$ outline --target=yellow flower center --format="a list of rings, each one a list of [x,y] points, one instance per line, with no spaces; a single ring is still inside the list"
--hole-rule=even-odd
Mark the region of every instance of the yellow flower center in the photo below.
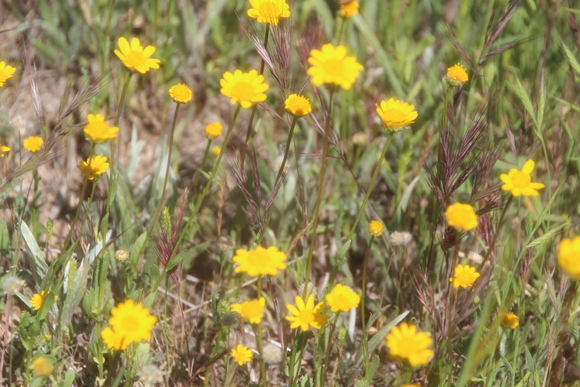
[[[332,59],[327,59],[323,64],[323,68],[326,73],[330,76],[335,77],[341,77],[344,72],[344,70],[342,64],[342,60],[331,58]]]
[[[392,109],[385,112],[385,116],[389,117],[389,121],[394,122],[400,122],[405,121],[406,117],[406,115],[403,111],[396,109]]]
[[[528,187],[531,181],[531,177],[527,174],[524,173],[520,171],[516,171],[511,175],[513,185],[516,187],[523,188]]]
[[[121,321],[122,328],[127,331],[132,331],[136,330],[139,326],[139,320],[133,315],[126,315],[128,316],[124,316],[124,317]]]
[[[253,88],[251,84],[247,82],[237,82],[232,88],[232,89],[231,93],[233,98],[237,98],[241,100],[249,100],[252,98],[253,94]]]
[[[281,16],[281,13],[279,7],[273,2],[271,1],[267,1],[269,2],[265,2],[260,6],[259,11],[260,14],[267,18],[277,18]]]
[[[132,51],[127,55],[126,56],[126,63],[127,67],[137,67],[143,64],[146,60],[146,59],[141,52]]]
[[[456,278],[459,283],[463,285],[470,285],[472,282],[474,277],[472,273],[465,271],[459,274],[458,274]]]
[[[263,250],[259,251],[251,251],[248,257],[248,262],[250,266],[260,267],[269,266],[270,264],[270,254],[266,251],[268,250]]]
[[[298,318],[302,323],[306,323],[309,324],[313,322],[314,322],[315,318],[314,314],[312,310],[302,310],[299,315]]]

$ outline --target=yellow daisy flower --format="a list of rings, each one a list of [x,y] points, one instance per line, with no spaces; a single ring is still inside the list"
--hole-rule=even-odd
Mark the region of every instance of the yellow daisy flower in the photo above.
[[[266,302],[265,298],[261,297],[260,299],[257,299],[240,303],[231,304],[231,310],[239,314],[244,318],[248,320],[252,324],[257,324],[261,323]]]
[[[326,294],[326,301],[330,308],[332,312],[345,312],[353,308],[357,308],[359,304],[361,299],[359,295],[347,286],[341,284],[337,284],[330,293]]]
[[[248,275],[253,277],[261,275],[276,275],[279,270],[287,268],[285,262],[287,258],[285,253],[278,251],[277,247],[272,246],[266,249],[259,247],[250,250],[238,249],[235,255],[231,261],[240,265],[235,268],[235,273],[247,272]]]
[[[32,153],[35,153],[39,151],[44,142],[42,138],[37,136],[31,136],[26,139],[25,139],[23,143],[23,147]]]
[[[103,174],[109,167],[107,157],[98,155],[95,157],[80,161],[77,167],[81,172],[82,176],[90,180],[93,180]]]
[[[39,377],[47,377],[51,375],[54,369],[54,362],[47,356],[40,356],[33,361],[32,371],[35,375]]]
[[[478,217],[475,213],[474,209],[470,204],[455,203],[450,205],[445,212],[445,216],[449,225],[455,228],[460,231],[463,230],[471,230],[477,227],[478,223]]]
[[[450,280],[453,284],[454,289],[461,286],[465,288],[473,285],[475,281],[480,275],[475,268],[468,265],[457,265],[454,269],[454,276]]]
[[[214,156],[219,156],[219,155],[221,151],[221,147],[217,145],[215,146],[214,146],[210,149],[210,153]]]
[[[111,326],[104,329],[101,333],[104,342],[109,349],[123,350],[131,343],[150,339],[153,327],[157,321],[157,317],[150,314],[150,310],[142,306],[129,299],[125,302],[118,305],[110,311],[112,315],[108,322]]]
[[[264,75],[258,75],[257,71],[253,70],[247,73],[243,73],[239,70],[235,70],[233,74],[229,72],[224,73],[223,77],[220,81],[221,88],[220,91],[223,95],[231,99],[232,104],[240,103],[243,108],[250,108],[254,103],[265,101],[267,95],[263,93],[270,87],[264,82]]]
[[[250,0],[251,8],[247,11],[247,15],[252,18],[256,18],[259,23],[267,23],[273,25],[277,25],[279,21],[279,18],[288,18],[291,14],[286,0]]]
[[[220,136],[222,133],[223,128],[221,123],[219,122],[214,122],[209,124],[208,124],[205,129],[205,134],[208,139],[214,139]]]
[[[543,183],[532,182],[530,175],[536,165],[533,160],[527,160],[524,165],[521,171],[512,168],[507,174],[501,174],[500,178],[503,183],[502,190],[511,191],[512,195],[517,197],[521,195],[528,196],[538,196],[539,194],[537,190],[545,187]]]
[[[175,85],[169,89],[169,93],[172,99],[177,103],[184,104],[188,102],[192,99],[193,94],[190,88],[184,84],[180,83]]]
[[[323,325],[327,324],[329,317],[328,315],[321,313],[324,308],[324,302],[318,303],[315,307],[314,302],[314,295],[309,295],[306,304],[300,296],[295,297],[296,307],[290,304],[286,305],[292,315],[286,317],[286,320],[292,322],[291,329],[299,328],[303,331],[307,331],[311,327],[318,329]]]
[[[34,294],[30,301],[32,308],[36,310],[40,310],[42,306],[47,295],[52,292],[41,291],[41,293],[39,294]],[[58,298],[55,294],[54,298],[55,302]]]
[[[4,61],[0,61],[0,87],[2,87],[7,80],[13,76],[16,70],[17,69],[11,66],[7,66]]]
[[[464,67],[460,64],[457,64],[448,68],[446,78],[447,82],[452,86],[459,86],[468,81],[468,75]]]
[[[238,344],[237,347],[232,349],[230,353],[231,355],[234,359],[240,366],[246,363],[251,361],[253,355],[251,350],[250,350],[246,347]]]
[[[513,329],[515,329],[519,324],[519,319],[516,314],[511,313],[507,314],[505,313],[501,313],[500,312],[499,317],[501,320],[501,325],[506,328]]]
[[[339,85],[346,90],[350,89],[361,71],[363,70],[363,66],[357,62],[356,58],[352,56],[347,56],[347,49],[340,45],[335,47],[331,44],[324,44],[321,50],[311,50],[308,62],[311,66],[306,73],[312,77],[312,81],[315,86],[320,86],[327,83]]]
[[[133,38],[130,45],[125,37],[120,37],[118,40],[118,46],[120,50],[114,50],[114,52],[129,70],[138,72],[144,74],[151,69],[159,69],[160,59],[148,58],[155,53],[156,48],[153,46],[142,47],[138,38]]]
[[[345,18],[349,18],[359,13],[359,3],[355,1],[350,0],[346,0],[348,1],[342,2],[339,12],[340,16],[344,17]]]
[[[6,155],[4,154],[8,152],[12,149],[8,147],[0,144],[0,157],[4,157]]]
[[[300,117],[311,113],[312,109],[311,105],[308,99],[300,95],[295,94],[291,94],[285,101],[285,108],[287,112],[296,117]]]
[[[414,110],[415,106],[391,98],[387,101],[381,101],[380,105],[376,105],[376,111],[380,118],[384,128],[392,132],[396,132],[413,123],[418,116],[418,112]]]
[[[557,255],[558,264],[564,271],[567,275],[576,280],[580,280],[580,236],[576,236],[573,240],[565,238],[559,243]]]
[[[84,127],[83,131],[88,141],[93,143],[100,144],[112,139],[116,138],[119,127],[111,127],[105,122],[104,117],[100,114],[93,115],[92,113],[87,115],[88,124]]]
[[[386,345],[390,352],[390,357],[395,360],[400,361],[406,361],[410,366],[415,367],[421,365],[427,364],[429,360],[433,357],[434,352],[429,348],[433,341],[426,332],[418,332],[415,325],[405,323],[401,323],[390,331],[386,336]]]
[[[372,235],[376,237],[380,235],[383,232],[384,228],[383,224],[381,222],[374,220],[370,222],[368,228],[368,232]]]

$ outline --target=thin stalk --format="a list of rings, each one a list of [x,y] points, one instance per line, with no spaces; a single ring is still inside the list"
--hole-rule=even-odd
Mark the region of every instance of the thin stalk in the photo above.
[[[347,242],[351,240],[361,219],[372,190],[379,173],[380,167],[385,157],[388,148],[392,140],[393,136],[392,132],[389,132],[387,139],[384,145],[378,162],[373,173],[371,181],[360,209],[346,241]]]
[[[159,219],[163,207],[170,170],[174,140],[174,135],[178,113],[181,104],[177,103],[174,114],[169,138],[169,145],[167,161],[164,179],[161,193],[161,197],[151,223],[148,229],[146,239],[148,240],[152,234],[155,227]]]
[[[133,73],[131,71],[125,81],[119,101],[117,108],[116,118],[113,126],[118,127],[120,120],[121,114],[123,109],[124,101],[126,97],[126,93]],[[111,171],[114,171],[115,158],[116,148],[116,138],[111,140]]]
[[[319,219],[320,208],[324,190],[324,184],[330,138],[330,124],[332,120],[332,106],[335,93],[335,89],[333,88],[330,93],[328,113],[326,119],[326,123],[324,135],[324,139],[322,159],[322,163],[319,175],[318,189],[314,212],[311,241],[306,257],[307,262],[303,294],[302,299],[307,300],[308,284],[310,280],[310,274],[315,243],[316,239],[316,235]]]
[[[207,183],[202,193],[198,198],[194,208],[186,224],[183,228],[174,246],[170,256],[169,261],[176,255],[177,250],[185,236],[186,231],[190,227],[194,220],[196,215],[199,210],[216,174],[222,158],[230,138],[234,124],[238,116],[242,106],[238,104],[229,126],[219,155],[215,163]],[[160,275],[156,282],[152,284],[151,293],[156,292],[158,287],[164,275]],[[139,257],[141,255],[146,244],[144,244],[139,253]]]
[[[286,162],[288,157],[291,144],[293,137],[295,126],[299,117],[294,117],[291,125],[287,140],[286,147],[282,162],[276,177],[273,187],[276,187],[284,171]],[[267,229],[269,224],[274,206],[272,205],[268,212],[265,226],[263,230],[260,234],[257,243],[259,246]]]
[[[262,322],[258,323],[257,342],[257,347],[260,358],[260,384],[265,387],[267,382],[266,375],[266,371],[264,358],[263,353],[263,329]],[[263,276],[259,275],[257,279],[257,299],[259,300],[262,296],[262,286]]]
[[[256,103],[252,108],[252,110],[247,129],[245,142],[240,156],[241,160],[241,169],[243,170],[248,144],[250,138],[253,122],[256,113],[257,107]],[[269,39],[270,25],[266,23],[266,27],[264,39],[264,46],[267,50],[268,41]],[[263,75],[265,67],[265,62],[263,58],[261,58],[260,72],[258,74]]]
[[[326,353],[325,355],[324,370],[322,377],[322,386],[325,386],[326,376],[329,366],[329,360],[330,354],[332,350],[333,337],[338,319],[340,314],[336,313],[335,317],[332,323],[328,341]]]
[[[194,194],[197,193],[193,190],[196,190],[197,181],[198,181],[200,173],[200,170],[203,170],[205,163],[206,162],[213,139],[209,139],[206,147],[204,153],[201,163],[198,169],[195,171],[194,176],[192,182],[191,189]]]
[[[365,314],[366,284],[367,280],[366,276],[367,272],[368,261],[370,253],[375,236],[371,234],[371,238],[364,257],[363,264],[362,278],[361,305],[361,320],[363,335],[362,340],[363,352],[363,356],[365,359],[365,378],[369,377],[368,376],[369,364],[370,363],[368,346],[368,329]]]
[[[447,120],[447,115],[448,105],[451,95],[452,95],[453,87],[449,86],[447,90],[444,103],[443,112],[441,118],[440,128],[439,129],[440,133],[444,130]]]

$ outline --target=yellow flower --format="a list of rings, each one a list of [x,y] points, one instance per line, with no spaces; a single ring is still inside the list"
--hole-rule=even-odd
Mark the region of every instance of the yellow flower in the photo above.
[[[274,25],[278,24],[280,18],[288,18],[290,14],[289,6],[286,2],[286,0],[250,0],[251,8],[247,12],[248,16],[252,18],[256,18],[259,23],[266,23]]]
[[[445,216],[449,225],[456,228],[458,231],[465,230],[471,230],[477,227],[478,223],[478,217],[475,213],[474,208],[468,204],[456,203],[449,206],[445,212]]]
[[[253,277],[261,275],[276,275],[279,270],[287,268],[285,262],[287,258],[285,253],[278,251],[277,247],[272,246],[267,249],[260,247],[247,251],[243,249],[238,249],[235,255],[231,261],[240,265],[234,269],[236,273],[247,272],[248,275]]]
[[[121,36],[118,40],[118,47],[122,51],[114,50],[114,52],[129,70],[136,71],[144,74],[151,69],[159,69],[160,59],[149,58],[156,50],[154,46],[148,46],[144,48],[142,47],[138,38],[132,38],[130,46],[128,40]]]
[[[324,44],[321,50],[311,50],[308,62],[311,66],[306,73],[312,77],[312,81],[315,86],[320,86],[326,83],[335,84],[340,86],[346,90],[350,89],[361,71],[363,70],[363,66],[357,62],[356,58],[352,56],[347,56],[347,51],[345,47],[340,45],[335,47],[331,44]]]
[[[149,314],[149,309],[145,308],[140,304],[136,304],[130,299],[125,302],[118,305],[110,311],[112,315],[109,321],[110,327],[105,328],[101,333],[104,343],[111,349],[122,350],[132,343],[150,339],[153,327],[157,321],[157,317]]]
[[[329,318],[329,316],[320,312],[324,309],[324,302],[319,303],[314,307],[314,295],[310,295],[305,304],[303,299],[299,296],[295,296],[296,307],[290,304],[286,305],[288,309],[293,316],[287,316],[286,320],[292,322],[291,329],[299,328],[303,331],[307,331],[311,327],[316,329],[320,329],[322,325],[326,324]]]
[[[214,139],[221,135],[222,134],[222,130],[223,128],[221,123],[219,122],[215,122],[208,124],[205,129],[205,134],[208,139]]]
[[[4,154],[8,152],[12,149],[8,147],[3,145],[0,145],[0,157],[4,157],[6,155]]]
[[[431,337],[425,332],[418,332],[416,326],[405,323],[401,323],[390,331],[386,336],[386,345],[390,352],[390,357],[395,360],[400,361],[406,361],[413,367],[426,364],[433,356],[434,352],[429,348],[432,343]]]
[[[50,293],[52,293],[50,291],[46,292],[42,290],[40,294],[34,294],[32,298],[30,300],[31,306],[36,310],[40,310],[44,302],[46,296]],[[58,298],[55,294],[54,298],[55,302]]]
[[[309,114],[312,110],[311,105],[308,99],[300,95],[295,94],[291,94],[285,101],[285,108],[287,112],[294,116],[299,117]]]
[[[107,161],[107,157],[98,155],[92,158],[89,158],[85,161],[82,159],[77,167],[81,172],[81,175],[89,180],[93,180],[101,175],[109,168],[109,164]]]
[[[219,155],[221,151],[221,147],[217,145],[215,146],[213,146],[210,151],[212,155],[216,156],[220,156]]]
[[[458,86],[468,81],[468,75],[464,67],[460,64],[455,65],[447,69],[447,74],[446,79],[448,83],[452,86]]]
[[[262,318],[264,309],[266,304],[266,299],[262,297],[259,299],[257,299],[240,303],[231,304],[231,310],[239,314],[244,318],[250,321],[249,322],[253,324],[257,324],[261,323]]]
[[[414,110],[415,106],[391,98],[387,101],[381,101],[380,106],[376,104],[376,111],[380,118],[384,128],[392,132],[396,132],[413,123],[418,116],[418,112]]]
[[[339,12],[340,16],[344,17],[345,18],[349,18],[359,13],[359,3],[355,1],[350,0],[346,0],[348,1],[342,3]]]
[[[24,148],[33,153],[35,153],[39,151],[44,142],[42,138],[37,136],[31,136],[24,140],[23,144]]]
[[[378,221],[374,220],[370,222],[368,228],[368,232],[375,237],[380,235],[383,231],[384,228],[382,223]]]
[[[257,71],[253,70],[247,73],[243,73],[239,70],[235,70],[233,74],[229,72],[224,73],[223,77],[220,81],[221,88],[220,91],[223,95],[231,99],[232,104],[240,103],[243,108],[250,108],[254,103],[265,101],[267,95],[263,93],[270,87],[264,82],[264,75],[258,75]]]
[[[501,324],[502,326],[507,328],[514,329],[519,325],[519,319],[515,314],[511,313],[507,314],[505,313],[501,313],[500,312],[499,317],[501,320]]]
[[[573,240],[566,238],[562,239],[558,247],[557,257],[559,266],[572,278],[576,280],[580,280],[580,236],[576,236]]]
[[[12,77],[16,70],[16,68],[9,66],[6,65],[4,61],[0,61],[0,87],[2,87],[7,80]]]
[[[104,117],[100,114],[93,115],[92,113],[87,115],[88,124],[84,127],[83,131],[88,141],[93,143],[100,144],[115,138],[119,129],[118,127],[111,127],[105,122]]]
[[[352,308],[357,308],[360,302],[360,296],[355,292],[345,285],[337,284],[330,293],[326,294],[326,301],[330,308],[332,312],[345,312]]]
[[[188,102],[192,99],[193,94],[191,90],[187,85],[179,83],[180,84],[175,85],[169,89],[169,93],[172,99],[177,103],[184,104]]]
[[[47,356],[40,356],[33,361],[33,365],[32,370],[35,375],[41,377],[47,377],[51,375],[54,369],[54,362]]]
[[[521,171],[512,168],[507,174],[501,174],[500,178],[503,183],[502,190],[511,191],[512,195],[517,197],[521,195],[528,196],[538,196],[539,194],[537,190],[545,187],[543,183],[532,182],[530,175],[536,165],[533,160],[527,160],[524,165]]]
[[[480,275],[475,268],[468,265],[457,265],[454,269],[454,276],[450,280],[453,284],[453,288],[462,287],[467,287],[471,286]]]
[[[246,347],[238,344],[237,347],[232,349],[230,353],[231,355],[234,359],[240,366],[246,363],[251,361],[253,355],[251,350],[250,350]]]
[[[420,385],[414,384],[405,384],[400,387],[421,387]]]

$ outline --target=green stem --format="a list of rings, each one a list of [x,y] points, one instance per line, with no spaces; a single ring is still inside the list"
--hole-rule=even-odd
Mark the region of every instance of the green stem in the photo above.
[[[117,108],[116,118],[115,119],[114,126],[117,127],[119,126],[120,119],[123,108],[124,102],[129,84],[133,73],[131,71],[125,81],[119,101]],[[113,172],[115,163],[116,143],[116,138],[111,140],[111,172]]]
[[[309,248],[306,257],[307,264],[306,269],[303,295],[302,298],[306,301],[308,292],[308,284],[310,280],[310,274],[314,249],[315,245],[321,204],[324,190],[324,184],[330,138],[330,126],[332,118],[332,106],[335,93],[334,87],[330,92],[328,112],[326,119],[326,125],[324,135],[324,139],[322,159],[322,163],[319,175],[318,190],[315,206],[311,240]]]
[[[298,117],[294,117],[291,125],[287,140],[286,147],[282,162],[276,177],[274,184],[274,190],[277,185],[282,175],[285,168],[285,164],[286,164],[290,149],[296,123],[297,123]],[[257,244],[260,245],[260,244],[267,229],[269,224],[274,206],[272,205],[268,211],[267,217],[264,229],[262,231],[259,236]]]
[[[449,86],[446,93],[443,111],[441,118],[440,131],[441,133],[445,128],[445,127],[447,120],[447,113],[449,101],[452,94],[453,88],[454,87]]]
[[[368,342],[368,329],[366,320],[365,315],[365,306],[366,290],[367,276],[366,278],[367,271],[368,261],[370,253],[375,236],[371,234],[371,238],[364,257],[363,264],[362,278],[361,305],[361,320],[363,335],[362,341],[363,347],[363,356],[365,359],[365,378],[369,377],[368,376],[369,366],[370,361],[369,357]]]
[[[246,134],[246,138],[242,150],[240,158],[241,158],[241,170],[243,170],[248,144],[250,137],[252,129],[253,121],[256,113],[257,107],[256,103],[252,108],[251,116],[249,120]],[[266,23],[266,27],[264,39],[264,46],[267,50],[268,41],[269,39],[270,25]],[[263,75],[265,67],[265,62],[263,58],[261,58],[260,72],[258,74]]]
[[[194,176],[192,182],[191,189],[194,194],[196,193],[196,188],[197,182],[199,178],[200,172],[200,170],[203,170],[206,161],[210,150],[213,139],[209,139],[206,147],[204,153],[201,163],[198,169],[195,171]]]
[[[234,124],[238,116],[242,106],[238,104],[229,126],[219,155],[215,163],[207,183],[202,193],[198,198],[194,208],[186,224],[183,228],[173,248],[169,261],[176,255],[177,250],[185,236],[185,234],[193,222],[197,213],[198,212],[218,170],[222,158],[230,138]],[[164,276],[160,275],[156,282],[152,284],[151,293],[156,292],[158,287]],[[139,253],[139,257],[143,252],[146,244],[145,242]]]
[[[326,376],[327,373],[329,368],[329,359],[332,349],[333,337],[338,319],[340,314],[336,313],[335,317],[332,323],[327,346],[324,365],[324,369],[322,377],[322,382],[321,386],[325,386]]]
[[[163,207],[166,191],[170,170],[172,155],[174,140],[174,136],[177,118],[180,106],[177,102],[174,114],[169,138],[169,146],[168,153],[167,162],[163,184],[161,193],[161,197],[151,223],[148,229],[146,239],[148,240],[152,234],[155,227],[158,221]]]
[[[388,148],[391,142],[393,137],[393,133],[389,132],[387,139],[383,147],[380,157],[373,173],[371,181],[360,209],[346,241],[347,242],[351,240],[362,217],[367,203],[379,173],[380,167],[385,157]]]

